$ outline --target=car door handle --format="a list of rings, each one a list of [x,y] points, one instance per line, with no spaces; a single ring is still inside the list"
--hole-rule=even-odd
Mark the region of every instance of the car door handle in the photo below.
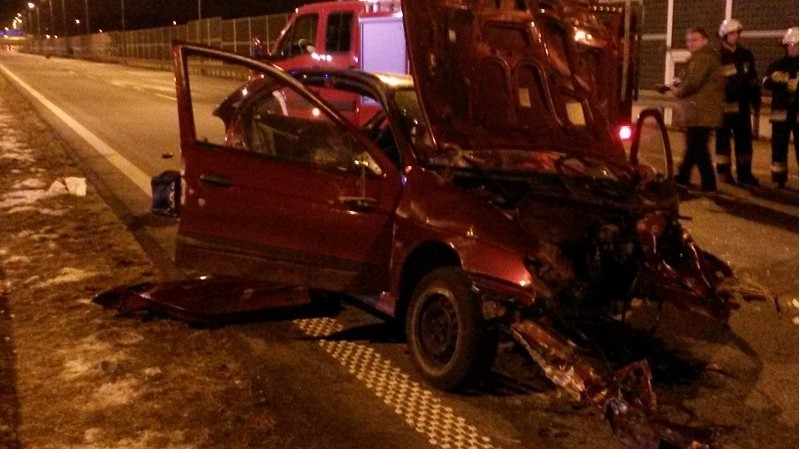
[[[377,200],[371,198],[359,197],[340,197],[339,199],[342,204],[344,204],[347,209],[358,212],[366,212],[371,211],[377,208],[378,204]]]
[[[224,187],[230,187],[234,184],[227,177],[219,175],[209,174],[203,174],[200,176],[200,180],[205,183],[210,184],[217,186]]]

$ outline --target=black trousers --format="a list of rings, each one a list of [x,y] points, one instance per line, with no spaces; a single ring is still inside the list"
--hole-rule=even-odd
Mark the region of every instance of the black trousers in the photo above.
[[[688,127],[686,133],[686,148],[683,160],[680,165],[676,176],[676,180],[679,184],[688,185],[694,165],[697,165],[701,176],[701,188],[704,190],[716,190],[716,179],[708,147],[708,142],[713,128],[709,127]]]
[[[790,141],[790,134],[794,136],[794,145],[796,160],[798,160],[798,122],[794,120],[782,122],[772,122],[772,136],[771,140],[772,152],[772,162],[771,169],[773,182],[782,184],[786,182],[787,176],[788,149]]]
[[[740,112],[732,114],[725,114],[722,127],[716,130],[716,137],[717,173],[731,173],[731,148],[730,139],[733,134],[737,169],[737,176],[741,179],[743,177],[751,176],[751,169],[753,150],[752,138],[753,139],[751,118],[748,105],[747,110],[740,110]]]

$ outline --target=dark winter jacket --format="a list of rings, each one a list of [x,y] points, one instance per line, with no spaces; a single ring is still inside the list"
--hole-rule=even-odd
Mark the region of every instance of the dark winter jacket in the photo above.
[[[724,80],[721,73],[720,56],[719,52],[707,45],[691,54],[684,74],[674,92],[675,96],[680,99],[681,111],[681,122],[684,126],[693,127],[709,127],[716,128],[721,126],[723,117],[722,108],[724,97]]]
[[[771,117],[772,121],[797,121],[798,105],[798,93],[797,89],[798,73],[798,57],[792,57],[786,56],[771,63],[763,80],[763,86],[772,91],[772,100],[771,105],[772,113]],[[776,81],[772,77],[775,72],[784,72],[788,74],[789,81]]]
[[[757,110],[761,105],[760,94],[760,84],[757,76],[753,54],[747,49],[738,44],[732,51],[723,45],[720,50],[721,56],[722,72],[725,79],[725,113],[745,112],[749,115],[751,106]]]

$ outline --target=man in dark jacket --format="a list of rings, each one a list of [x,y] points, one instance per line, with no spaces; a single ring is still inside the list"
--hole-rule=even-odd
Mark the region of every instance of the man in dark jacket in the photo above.
[[[763,80],[763,87],[772,90],[771,115],[770,119],[772,126],[772,162],[771,167],[772,179],[780,188],[784,187],[787,180],[787,166],[789,138],[793,132],[796,160],[798,155],[798,93],[797,89],[798,77],[798,27],[787,30],[782,42],[786,49],[786,53],[784,57],[771,63]]]
[[[691,54],[685,74],[673,89],[674,95],[680,99],[683,125],[687,126],[686,133],[686,150],[676,176],[676,182],[680,185],[688,186],[693,166],[698,165],[701,178],[701,190],[708,192],[716,192],[716,179],[708,147],[708,143],[711,132],[722,124],[722,106],[724,95],[724,81],[720,68],[720,54],[708,45],[708,34],[702,27],[695,27],[688,30],[686,34],[687,47]]]
[[[733,133],[735,148],[737,181],[742,184],[756,186],[760,183],[752,174],[752,159],[753,151],[752,138],[751,107],[756,110],[760,109],[760,92],[753,54],[738,43],[743,27],[737,19],[730,19],[722,22],[718,33],[723,42],[720,49],[721,55],[722,72],[725,79],[725,102],[723,106],[724,117],[722,127],[717,130],[716,139],[716,161],[717,173],[721,182],[734,183],[731,168],[731,151],[730,138]]]

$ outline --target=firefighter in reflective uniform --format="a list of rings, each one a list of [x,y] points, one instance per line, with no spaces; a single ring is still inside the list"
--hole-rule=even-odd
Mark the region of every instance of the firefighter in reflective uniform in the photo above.
[[[751,107],[757,112],[760,108],[760,88],[752,52],[740,45],[739,40],[743,26],[737,19],[730,19],[722,22],[719,29],[719,35],[722,40],[720,51],[722,68],[725,79],[725,102],[723,106],[724,118],[722,127],[717,130],[716,139],[716,167],[719,180],[728,183],[734,183],[731,167],[731,133],[734,139],[736,162],[736,175],[738,183],[755,186],[760,182],[752,175],[752,157],[753,153],[751,113]]]
[[[781,42],[786,48],[786,53],[784,57],[775,61],[770,64],[762,83],[764,87],[772,91],[771,113],[770,120],[772,127],[772,163],[771,167],[772,179],[779,187],[784,187],[787,180],[787,164],[790,135],[793,134],[796,159],[798,155],[797,141],[798,137],[798,93],[797,89],[798,73],[798,27],[788,29]]]

